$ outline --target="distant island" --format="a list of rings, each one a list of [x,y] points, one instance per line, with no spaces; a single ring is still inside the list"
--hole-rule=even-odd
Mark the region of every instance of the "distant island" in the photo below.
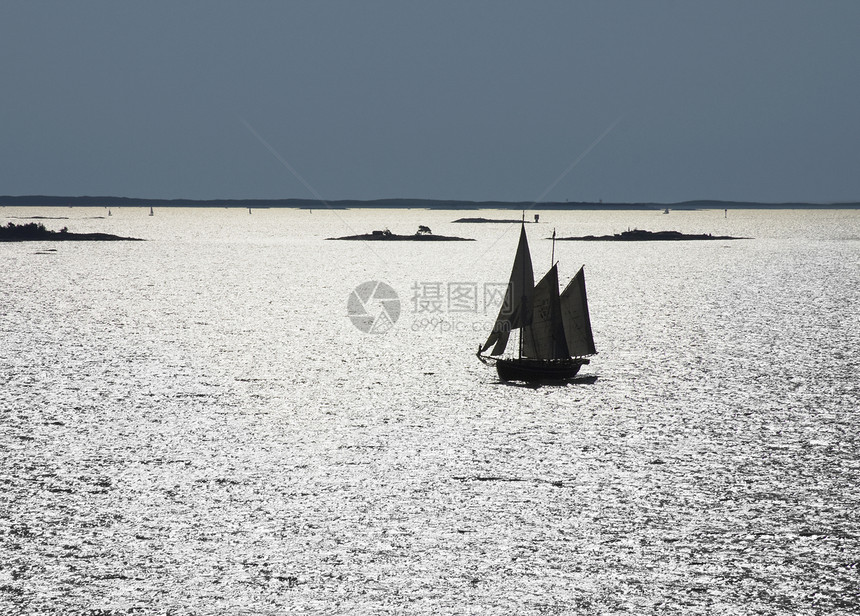
[[[676,231],[662,231],[654,232],[643,230],[634,229],[617,234],[610,235],[596,236],[591,235],[579,237],[557,237],[556,241],[674,241],[697,240],[726,240],[749,239],[749,238],[726,236],[715,236],[711,234],[686,234]]]
[[[474,218],[470,218],[462,218],[452,221],[454,223],[485,223],[508,224],[518,224],[522,222],[528,224],[534,222],[529,220],[511,219],[491,219],[478,217]]]
[[[374,230],[373,233],[332,238],[325,238],[329,240],[373,241],[474,241],[474,239],[451,236],[434,235],[428,227],[421,225],[416,233],[412,235],[400,235],[392,233],[389,229],[379,230]]]
[[[0,242],[43,241],[145,241],[137,238],[130,238],[101,233],[71,233],[65,227],[58,231],[47,230],[42,223],[29,223],[17,225],[10,222],[4,227],[0,225]]]
[[[403,209],[417,208],[435,210],[471,210],[494,209],[519,211],[576,210],[612,211],[639,210],[664,211],[668,208],[674,210],[733,209],[860,209],[860,202],[826,203],[814,203],[794,202],[772,203],[706,200],[696,200],[672,203],[637,202],[625,203],[561,201],[556,202],[442,200],[429,199],[399,198],[362,200],[354,199],[323,201],[312,199],[285,198],[281,199],[152,199],[106,196],[60,196],[27,195],[23,196],[0,196],[0,206],[74,207],[189,207],[260,208],[291,208],[315,210],[334,209],[390,208]]]

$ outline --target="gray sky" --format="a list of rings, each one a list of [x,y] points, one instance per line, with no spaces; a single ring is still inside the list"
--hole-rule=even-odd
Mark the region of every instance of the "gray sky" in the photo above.
[[[485,200],[582,200],[670,202],[693,199],[832,202],[860,200],[860,2],[795,0],[491,2],[365,2],[343,1],[297,2],[54,2],[3,0],[0,11],[0,194],[107,195],[160,198],[272,198],[313,196],[257,138],[248,125],[324,199],[402,197]],[[620,122],[547,193],[547,189],[620,117]]]

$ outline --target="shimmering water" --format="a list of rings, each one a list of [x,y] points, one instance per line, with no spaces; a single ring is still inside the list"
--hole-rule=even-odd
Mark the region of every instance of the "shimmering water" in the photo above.
[[[486,285],[506,281],[517,238],[517,226],[451,224],[463,212],[394,211],[189,210],[95,209],[1,209],[0,224],[34,215],[68,217],[45,226],[143,237],[143,243],[0,244],[0,613],[232,614],[330,613],[637,614],[855,614],[860,608],[860,384],[860,211],[762,211],[700,212],[542,213],[543,223],[528,227],[537,277],[549,266],[552,226],[562,235],[601,234],[636,228],[750,236],[753,240],[673,243],[557,243],[562,278],[585,264],[598,356],[582,371],[597,382],[538,388],[504,385],[473,356],[496,315],[483,307]],[[385,334],[365,335],[346,317],[349,292],[368,279],[387,282],[402,301],[398,322]],[[477,238],[469,243],[329,243],[322,238],[382,229],[411,234],[421,223],[442,234]],[[476,289],[474,309],[465,309],[470,290]]]

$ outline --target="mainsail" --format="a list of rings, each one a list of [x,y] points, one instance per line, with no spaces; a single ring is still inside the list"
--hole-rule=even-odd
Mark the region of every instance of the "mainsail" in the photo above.
[[[584,267],[580,269],[561,294],[560,299],[562,319],[567,346],[571,355],[576,356],[588,355],[596,353],[589,316],[584,275]]]
[[[491,355],[501,355],[505,350],[511,330],[520,328],[531,322],[531,313],[532,299],[534,295],[534,276],[524,223],[521,228],[521,232],[514,262],[504,301],[492,331],[481,350],[483,353],[492,346]]]
[[[531,324],[524,327],[522,333],[523,338],[522,351],[522,357],[538,359],[566,359],[570,357],[564,329],[560,302],[557,266],[553,265],[549,271],[536,286],[534,292],[532,317]]]

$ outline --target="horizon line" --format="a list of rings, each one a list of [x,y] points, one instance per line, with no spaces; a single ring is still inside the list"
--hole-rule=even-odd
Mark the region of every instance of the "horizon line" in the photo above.
[[[0,206],[23,207],[127,207],[157,205],[163,207],[196,206],[247,207],[264,206],[326,209],[332,205],[362,207],[407,207],[414,206],[461,209],[478,209],[496,206],[500,209],[516,209],[526,204],[551,208],[622,209],[626,207],[644,208],[699,207],[705,209],[752,208],[776,208],[780,207],[830,209],[837,208],[860,209],[860,201],[822,202],[788,201],[771,202],[712,199],[699,199],[669,202],[649,201],[541,201],[488,199],[484,200],[418,198],[407,197],[362,199],[329,199],[324,203],[317,199],[288,197],[239,199],[233,198],[198,199],[194,198],[153,198],[105,196],[23,195],[0,195]]]

